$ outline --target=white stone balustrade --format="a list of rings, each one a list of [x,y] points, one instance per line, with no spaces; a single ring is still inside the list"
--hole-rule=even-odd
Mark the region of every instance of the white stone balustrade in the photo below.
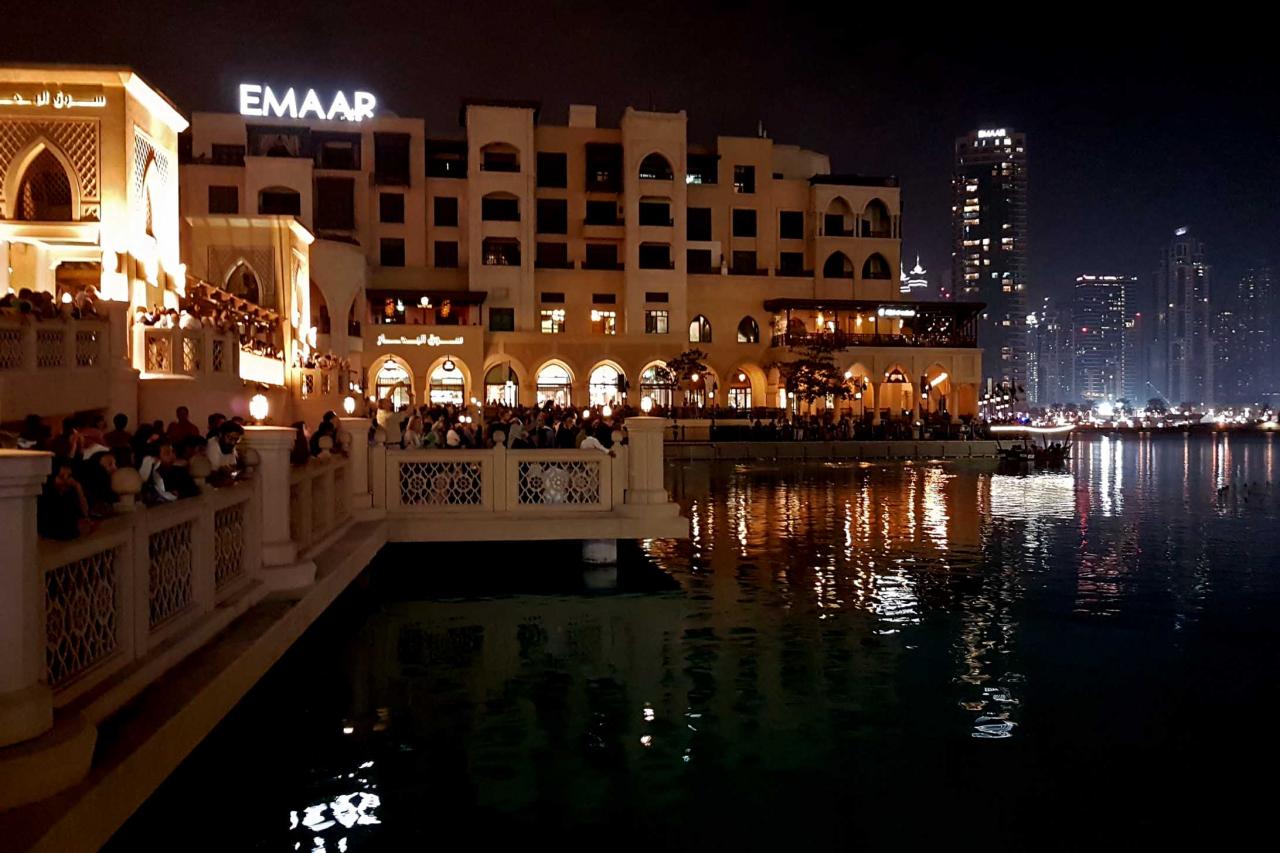
[[[239,378],[240,346],[236,335],[204,327],[195,329],[165,328],[135,324],[133,328],[134,344],[134,367],[146,377],[164,376],[215,377],[219,376]]]
[[[63,412],[92,407],[106,407],[111,399],[111,385],[119,378],[112,372],[127,369],[124,317],[127,306],[123,303],[99,303],[100,317],[82,320],[58,319],[37,320],[29,316],[0,314],[0,421],[17,420],[32,411]]]

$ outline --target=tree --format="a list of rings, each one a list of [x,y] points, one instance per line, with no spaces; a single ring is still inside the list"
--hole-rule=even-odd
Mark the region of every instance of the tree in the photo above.
[[[832,396],[838,399],[848,399],[853,393],[852,387],[845,379],[843,371],[836,365],[832,354],[839,348],[825,336],[815,336],[799,347],[791,348],[799,355],[795,359],[774,363],[780,374],[789,399],[803,401],[809,405],[818,399]]]
[[[706,363],[707,354],[699,349],[694,348],[683,352],[667,361],[665,369],[667,376],[663,377],[673,384],[690,380],[695,373],[703,377],[709,372]],[[660,377],[663,371],[659,369]]]

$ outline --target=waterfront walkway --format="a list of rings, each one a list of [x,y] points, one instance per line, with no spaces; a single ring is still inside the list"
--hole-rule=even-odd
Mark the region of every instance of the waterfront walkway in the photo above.
[[[294,429],[249,426],[245,445],[256,461],[251,477],[230,487],[203,490],[200,496],[157,507],[123,505],[120,513],[84,538],[54,543],[36,538],[36,498],[50,469],[50,454],[0,450],[0,534],[7,546],[0,572],[0,834],[5,850],[96,851],[389,542],[582,539],[585,560],[608,563],[617,540],[688,536],[688,524],[663,488],[662,420],[637,416],[627,422],[627,444],[612,451],[397,450],[355,441],[348,455],[290,466]],[[370,421],[349,417],[342,425],[353,437],[366,435]],[[412,570],[431,571],[429,560]]]
[[[718,460],[735,461],[773,459],[821,461],[847,460],[997,458],[997,443],[991,440],[951,441],[929,440],[904,440],[886,441],[864,440],[830,441],[700,441],[668,442],[664,447],[665,458],[684,461],[703,460]]]

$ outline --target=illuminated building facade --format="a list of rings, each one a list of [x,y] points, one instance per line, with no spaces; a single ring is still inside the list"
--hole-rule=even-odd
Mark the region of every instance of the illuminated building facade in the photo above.
[[[1085,401],[1114,401],[1124,397],[1126,385],[1126,357],[1125,338],[1127,311],[1131,288],[1136,287],[1136,279],[1128,276],[1104,275],[1082,275],[1077,277],[1073,294],[1072,329],[1075,393]]]
[[[836,347],[836,363],[868,387],[851,412],[871,419],[911,417],[917,410],[974,415],[981,367],[973,332],[978,305],[907,302],[901,287],[900,192],[896,178],[832,174],[828,156],[761,137],[718,137],[712,146],[688,142],[685,114],[626,109],[616,127],[599,124],[594,106],[572,105],[565,124],[546,123],[536,102],[466,101],[460,111],[460,129],[429,130],[419,118],[327,116],[331,97],[323,94],[306,118],[278,108],[282,95],[263,86],[250,114],[195,114],[184,154],[182,209],[192,238],[185,244],[193,271],[216,284],[227,281],[245,255],[251,220],[289,215],[311,234],[308,325],[317,328],[317,348],[357,365],[367,392],[399,401],[604,404],[650,396],[659,404],[775,409],[787,402],[777,364],[795,349],[822,340]],[[666,361],[693,347],[706,354],[707,372],[676,384],[663,375]]]
[[[1162,257],[1157,273],[1156,335],[1152,355],[1152,382],[1163,396],[1173,404],[1210,402],[1214,394],[1214,348],[1210,301],[1210,268],[1206,261],[1203,244],[1187,227],[1179,227]]]
[[[979,326],[979,342],[984,351],[984,374],[997,382],[1008,381],[1023,387],[1026,381],[1027,251],[1027,151],[1025,134],[1003,128],[979,129],[955,140],[952,219],[953,233],[951,288],[958,299],[985,303]]]

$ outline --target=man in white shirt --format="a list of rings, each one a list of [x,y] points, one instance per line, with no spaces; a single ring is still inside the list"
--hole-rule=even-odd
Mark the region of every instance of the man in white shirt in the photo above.
[[[214,472],[223,471],[230,473],[235,471],[240,466],[236,447],[243,435],[243,428],[231,421],[227,421],[220,426],[216,436],[208,440],[206,447],[206,455]]]

